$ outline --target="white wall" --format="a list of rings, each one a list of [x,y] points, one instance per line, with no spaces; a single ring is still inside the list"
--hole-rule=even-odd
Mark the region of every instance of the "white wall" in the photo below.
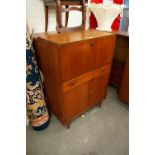
[[[26,14],[27,18],[26,16],[28,27],[29,25],[29,30],[31,31],[33,27],[35,33],[36,32],[44,32],[45,22],[44,8],[43,1],[41,0],[27,0],[26,3]]]
[[[42,0],[26,0],[26,9],[27,23],[29,27],[31,33],[32,29],[34,29],[35,34],[36,33],[40,32],[44,32],[45,30],[45,18],[44,5]],[[76,26],[81,24],[81,13],[80,13],[76,11],[72,11],[70,14],[69,20],[68,22],[68,26]],[[56,26],[55,9],[51,8],[49,8],[49,20],[48,31],[56,31],[55,26],[56,28]]]

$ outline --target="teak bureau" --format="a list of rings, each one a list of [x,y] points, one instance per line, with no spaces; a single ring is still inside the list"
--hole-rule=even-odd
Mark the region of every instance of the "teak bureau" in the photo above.
[[[35,40],[35,44],[36,54],[38,61],[39,66],[44,76],[45,93],[46,93],[49,110],[51,112],[65,125],[69,128],[71,120],[84,112],[93,106],[98,104],[101,105],[101,100],[105,97],[107,89],[111,67],[115,44],[116,35],[112,33],[105,32],[94,30],[89,30],[85,31],[61,33],[62,34],[51,34],[45,33],[38,36]]]

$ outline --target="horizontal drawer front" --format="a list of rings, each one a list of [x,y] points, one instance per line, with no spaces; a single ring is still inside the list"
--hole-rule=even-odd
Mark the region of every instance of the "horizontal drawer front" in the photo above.
[[[90,80],[103,75],[106,74],[107,74],[111,71],[110,70],[111,65],[107,65],[105,66],[100,68],[93,71],[87,73],[71,80],[62,84],[62,88],[63,92],[69,91],[69,90],[74,88],[77,87],[77,86],[87,82]]]
[[[61,63],[62,79],[63,82],[70,80],[76,77],[86,73],[90,71],[98,68],[104,66],[104,65],[112,62],[113,53],[115,42],[115,36],[107,36],[109,37],[104,37],[87,40],[64,45],[60,47],[60,59]]]

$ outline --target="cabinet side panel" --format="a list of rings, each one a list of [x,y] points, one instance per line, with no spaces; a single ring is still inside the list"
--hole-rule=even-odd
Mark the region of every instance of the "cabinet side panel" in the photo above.
[[[59,64],[58,66],[59,61],[58,50],[56,44],[46,41],[40,38],[39,38],[35,40],[35,45],[37,58],[38,60],[39,66],[42,72],[44,77],[45,93],[46,93],[49,110],[49,111],[53,113],[62,121],[62,106],[61,101],[62,97],[61,96],[60,83],[59,68]]]

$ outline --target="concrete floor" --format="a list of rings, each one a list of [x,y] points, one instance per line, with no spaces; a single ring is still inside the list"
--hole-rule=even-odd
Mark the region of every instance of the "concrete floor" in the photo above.
[[[38,132],[33,130],[31,126],[27,127],[27,147],[26,145],[27,151],[27,155],[128,155],[129,153],[129,110],[128,106],[117,99],[116,90],[112,87],[108,88],[107,98],[104,100],[101,108],[95,107],[90,110],[83,115],[86,117],[78,117],[73,121],[69,130],[65,127],[53,116],[52,116],[50,124],[48,128],[42,131]]]

